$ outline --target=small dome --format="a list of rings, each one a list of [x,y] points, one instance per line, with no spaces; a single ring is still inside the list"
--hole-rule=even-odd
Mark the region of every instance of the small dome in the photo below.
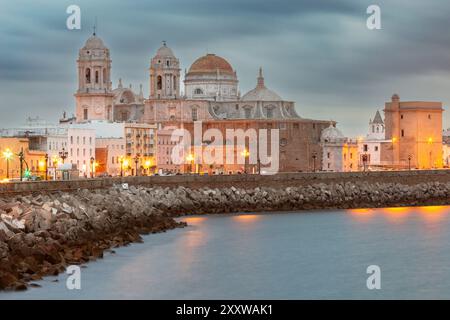
[[[157,50],[156,56],[161,57],[175,57],[173,52],[167,45],[165,41],[163,41],[163,45]]]
[[[278,94],[271,90],[266,87],[264,83],[264,78],[262,72],[262,68],[260,68],[259,73],[259,75],[256,88],[253,89],[246,93],[242,98],[243,101],[282,101],[282,99]]]
[[[98,37],[94,34],[87,40],[85,44],[84,49],[106,49],[106,47],[103,42],[101,38]]]
[[[329,142],[345,140],[345,137],[342,132],[331,124],[330,125],[330,126],[322,131],[321,136],[321,141],[325,142]]]
[[[267,88],[258,88],[258,87],[254,89],[245,94],[242,98],[243,101],[282,101],[282,99],[278,94],[271,90]]]
[[[229,73],[234,74],[233,68],[225,59],[214,54],[208,54],[201,57],[196,60],[191,66],[188,73],[216,73],[218,69],[218,71],[222,73]]]

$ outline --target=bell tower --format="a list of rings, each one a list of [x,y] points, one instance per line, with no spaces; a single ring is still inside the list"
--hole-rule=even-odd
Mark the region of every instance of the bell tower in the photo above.
[[[94,31],[93,35],[88,39],[83,47],[79,51],[79,56],[77,61],[78,69],[78,89],[75,94],[76,100],[76,114],[77,122],[85,122],[89,120],[112,120],[113,113],[112,110],[113,99],[111,77],[111,62],[109,49],[104,44],[102,40],[98,37]]]
[[[162,46],[157,51],[156,55],[151,59],[150,70],[150,99],[176,99],[180,98],[180,68],[179,61],[175,56],[172,51],[167,45],[164,40]]]

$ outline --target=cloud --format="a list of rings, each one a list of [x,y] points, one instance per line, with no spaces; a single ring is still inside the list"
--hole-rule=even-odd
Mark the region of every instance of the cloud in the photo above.
[[[344,132],[350,135],[365,134],[368,119],[397,91],[404,100],[442,100],[446,106],[450,101],[450,66],[450,21],[447,16],[450,6],[446,0],[423,1],[415,0],[377,1],[382,10],[382,30],[371,31],[366,28],[366,8],[374,1],[364,0],[333,1],[329,0],[278,1],[244,0],[184,0],[122,1],[118,0],[76,1],[82,11],[82,31],[68,31],[65,27],[66,9],[73,1],[26,1],[5,3],[0,12],[0,97],[0,112],[5,113],[13,105],[19,110],[0,120],[0,127],[21,122],[27,115],[41,115],[55,121],[63,111],[74,107],[73,93],[77,89],[76,60],[78,51],[90,34],[96,16],[98,23],[98,33],[110,48],[113,61],[113,80],[116,85],[119,76],[136,87],[141,83],[148,87],[148,63],[163,39],[167,41],[181,61],[183,68],[188,68],[196,58],[208,52],[213,52],[227,59],[237,71],[242,93],[254,88],[258,67],[263,66],[267,85],[286,99],[296,101],[299,113],[305,117],[337,120]],[[450,117],[445,115],[445,125],[450,126]]]

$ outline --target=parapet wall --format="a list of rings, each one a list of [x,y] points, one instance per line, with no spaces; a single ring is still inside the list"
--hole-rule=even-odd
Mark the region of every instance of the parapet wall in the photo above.
[[[205,176],[191,175],[169,176],[151,176],[106,178],[90,179],[83,179],[67,181],[48,181],[26,182],[0,183],[0,194],[13,193],[22,193],[56,191],[66,191],[80,189],[94,189],[110,187],[115,184],[126,183],[133,185],[172,187],[182,186],[190,188],[195,188],[208,187],[212,188],[221,187],[239,187],[246,188],[262,186],[267,187],[281,188],[291,186],[302,186],[320,183],[359,182],[364,181],[371,183],[387,183],[392,182],[410,185],[427,182],[450,182],[450,170],[426,170],[421,171],[393,171],[338,173],[282,173],[275,175],[225,175]]]

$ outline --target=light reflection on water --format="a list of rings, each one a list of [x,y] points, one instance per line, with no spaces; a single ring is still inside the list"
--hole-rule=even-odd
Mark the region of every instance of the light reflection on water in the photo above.
[[[189,224],[186,228],[145,236],[145,243],[117,249],[116,254],[89,264],[87,269],[82,269],[82,291],[69,291],[65,289],[65,275],[58,276],[59,282],[54,284],[51,277],[39,283],[44,287],[18,293],[0,293],[0,299],[26,298],[103,299],[111,298],[122,299],[170,298],[175,299],[271,299],[322,298],[326,299],[345,298],[375,299],[382,298],[450,298],[450,208],[442,206],[436,207],[365,209],[287,213],[199,216],[179,218]],[[382,275],[382,290],[372,292],[366,288],[366,267],[372,264],[380,265]]]

